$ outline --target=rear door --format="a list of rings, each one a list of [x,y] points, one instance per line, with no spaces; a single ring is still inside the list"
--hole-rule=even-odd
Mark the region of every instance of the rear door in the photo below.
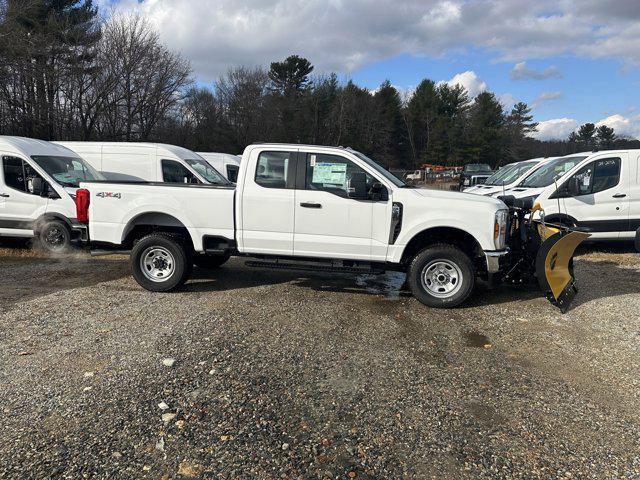
[[[352,161],[343,156],[311,153],[301,153],[303,161],[299,162],[299,166],[305,165],[304,188],[296,189],[295,204],[295,226],[294,255],[300,256],[368,260],[372,259],[373,211],[373,200],[359,200],[348,198],[348,180],[354,172],[366,173],[368,186],[374,181],[373,177]]]
[[[617,153],[613,155],[604,154],[585,165],[569,178],[577,178],[580,186],[580,193],[575,196],[568,195],[562,199],[565,213],[579,221],[577,225],[587,227],[594,238],[619,238],[621,233],[629,230],[629,168],[628,153]]]
[[[0,182],[0,233],[19,236],[31,236],[33,232],[33,223],[41,214],[45,213],[48,199],[31,193],[33,177],[41,177],[29,164],[19,157],[8,155],[2,155],[2,182]]]
[[[279,255],[292,255],[294,248],[294,216],[295,186],[297,149],[272,147],[268,150],[253,149],[247,162],[247,171],[244,175],[240,214],[242,218],[242,247],[244,252]]]

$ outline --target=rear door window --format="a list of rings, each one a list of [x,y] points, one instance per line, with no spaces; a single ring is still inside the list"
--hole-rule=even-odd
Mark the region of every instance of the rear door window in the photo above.
[[[274,188],[283,189],[287,188],[287,181],[289,178],[290,165],[292,161],[292,152],[260,152],[256,166],[255,181],[258,185],[267,188]]]

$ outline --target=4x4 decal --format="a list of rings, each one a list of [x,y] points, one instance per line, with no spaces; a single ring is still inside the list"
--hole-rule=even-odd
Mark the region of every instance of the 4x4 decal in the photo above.
[[[97,197],[104,198],[114,198],[121,199],[122,197],[121,193],[111,192],[100,192],[96,194]]]

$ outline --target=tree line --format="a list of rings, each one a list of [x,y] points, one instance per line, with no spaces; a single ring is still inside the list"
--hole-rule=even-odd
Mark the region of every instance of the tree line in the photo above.
[[[389,168],[415,168],[423,163],[458,165],[474,162],[490,163],[494,167],[525,158],[560,155],[597,148],[640,147],[638,140],[617,137],[610,127],[586,124],[564,141],[538,141],[529,136],[538,129],[529,107],[521,102],[506,110],[493,92],[483,92],[472,99],[463,87],[424,79],[410,95],[403,95],[387,80],[373,91],[349,81],[341,82],[336,74],[315,75],[312,63],[296,55],[271,63],[269,68],[240,66],[232,68],[210,86],[196,85],[188,62],[162,44],[156,31],[141,16],[115,14],[103,22],[92,0],[0,0],[0,133],[46,139],[133,141],[157,141],[181,145],[194,150],[239,153],[249,143],[259,141],[304,143],[349,146],[367,153]]]

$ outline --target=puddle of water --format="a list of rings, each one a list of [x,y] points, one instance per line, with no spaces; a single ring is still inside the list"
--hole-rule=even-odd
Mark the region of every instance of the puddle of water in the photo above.
[[[388,272],[382,275],[363,274],[356,276],[356,284],[360,287],[364,288],[369,293],[384,295],[388,299],[396,300],[399,299],[401,292],[401,288],[404,284],[406,275],[401,272]]]
[[[472,332],[465,332],[464,334],[465,342],[466,346],[470,347],[479,348],[491,348],[491,342],[488,337],[478,332],[470,331]]]

